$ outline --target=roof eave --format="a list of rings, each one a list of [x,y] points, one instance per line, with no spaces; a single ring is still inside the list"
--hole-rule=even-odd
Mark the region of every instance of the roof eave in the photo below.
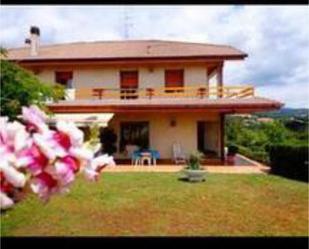
[[[164,104],[154,105],[133,105],[128,106],[112,105],[79,105],[53,104],[47,105],[51,110],[56,113],[74,113],[99,111],[104,112],[138,112],[161,111],[166,112],[173,111],[171,112],[177,111],[184,112],[182,111],[199,112],[219,112],[228,114],[235,113],[241,113],[271,111],[280,109],[283,105],[283,103],[275,101],[269,103],[247,104],[231,104],[213,105],[209,104],[205,105],[198,104],[190,105],[186,104],[180,105],[168,105]]]
[[[201,56],[175,56],[153,57],[131,57],[111,58],[113,57],[107,58],[36,58],[14,59],[7,58],[8,61],[16,62],[21,63],[36,63],[41,62],[39,63],[58,62],[70,62],[101,61],[111,62],[124,61],[133,61],[140,60],[138,61],[151,60],[155,60],[153,61],[160,60],[195,60],[199,59],[204,60],[242,60],[244,59],[249,55],[245,54],[241,54],[239,55],[223,55]]]

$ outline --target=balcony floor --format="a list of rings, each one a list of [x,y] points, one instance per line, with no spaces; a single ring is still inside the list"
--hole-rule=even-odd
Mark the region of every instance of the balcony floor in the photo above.
[[[117,99],[108,98],[100,100],[96,99],[92,100],[80,99],[74,100],[60,101],[56,103],[47,104],[54,113],[87,112],[110,112],[133,111],[148,111],[152,110],[154,111],[163,109],[164,111],[173,110],[184,110],[184,109],[196,111],[215,110],[219,111],[242,112],[248,112],[272,110],[279,109],[282,105],[282,103],[268,99],[259,97],[237,98],[223,98],[219,99],[201,98],[194,98],[190,97],[184,98],[177,97],[163,98],[156,97],[151,99],[142,98],[136,99]]]

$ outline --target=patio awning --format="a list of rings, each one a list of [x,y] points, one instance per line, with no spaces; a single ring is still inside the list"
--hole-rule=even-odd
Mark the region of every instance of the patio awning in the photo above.
[[[108,122],[111,120],[114,115],[114,113],[59,113],[51,116],[47,121],[47,122],[51,124],[55,123],[59,120],[69,121],[73,121],[77,126],[87,126],[92,124],[95,123],[101,127],[105,127],[108,126]]]

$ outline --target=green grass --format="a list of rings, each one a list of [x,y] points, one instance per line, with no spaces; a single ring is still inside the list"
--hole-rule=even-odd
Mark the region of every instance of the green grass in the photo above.
[[[24,201],[19,203],[15,208],[4,213],[1,218],[1,234],[12,236],[36,236],[55,236],[69,236],[94,235],[98,236],[123,235],[154,235],[187,236],[196,235],[223,236],[227,235],[242,236],[265,236],[308,235],[308,184],[268,175],[250,175],[208,174],[205,183],[189,183],[178,180],[178,174],[172,173],[103,173],[98,183],[91,183],[79,178],[73,185],[71,193],[64,196],[56,196],[47,204],[42,203],[31,193]]]

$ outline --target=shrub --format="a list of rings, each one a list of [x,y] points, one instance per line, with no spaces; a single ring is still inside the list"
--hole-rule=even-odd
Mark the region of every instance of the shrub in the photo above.
[[[233,144],[232,144],[228,146],[228,155],[236,155],[234,154],[238,153],[239,149],[237,145]]]
[[[275,174],[281,175],[290,178],[300,180],[308,182],[308,151],[309,147],[308,146],[285,144],[278,144],[276,145],[271,145],[269,149],[269,153],[271,168],[271,172]]]

